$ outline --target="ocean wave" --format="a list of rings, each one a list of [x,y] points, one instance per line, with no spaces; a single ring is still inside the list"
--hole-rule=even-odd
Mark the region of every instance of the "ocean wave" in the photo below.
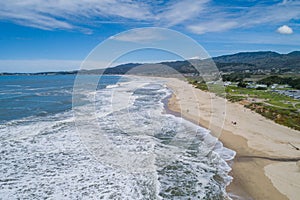
[[[225,187],[232,180],[228,174],[230,167],[226,162],[234,158],[234,152],[226,148],[205,129],[181,118],[163,112],[164,107],[162,100],[171,94],[170,90],[164,86],[164,82],[156,80],[142,80],[134,77],[133,81],[126,81],[116,87],[108,87],[94,91],[81,90],[78,94],[79,99],[73,110],[49,115],[31,117],[10,121],[0,125],[1,152],[0,169],[3,175],[0,179],[0,196],[5,199],[16,198],[61,198],[76,199],[80,198],[123,199],[220,199],[226,197]]]

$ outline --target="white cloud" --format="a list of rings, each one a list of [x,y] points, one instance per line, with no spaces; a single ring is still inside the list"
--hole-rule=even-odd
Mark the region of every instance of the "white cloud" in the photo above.
[[[202,59],[198,56],[194,56],[189,58],[186,60],[191,60]]]
[[[293,29],[286,25],[282,25],[284,26],[279,27],[277,30],[278,33],[283,34],[292,34],[293,33]]]
[[[171,26],[182,23],[185,21],[193,19],[201,14],[204,9],[206,8],[206,3],[210,0],[196,0],[198,1],[190,0],[182,0],[184,1],[179,1],[172,4],[164,9],[158,16],[158,18],[162,23],[168,25],[166,26]]]
[[[135,29],[128,32],[123,33],[119,35],[114,36],[109,39],[112,39],[122,41],[131,42],[146,43],[150,43],[154,41],[158,41],[162,40],[166,38],[166,36],[160,33],[160,29],[150,28],[146,29]]]
[[[293,19],[300,19],[300,1],[294,0],[285,0],[281,3],[274,3],[270,4],[258,3],[250,7],[230,6],[220,6],[211,0],[177,0],[166,3],[162,1],[139,0],[87,0],[83,1],[67,0],[53,0],[49,1],[39,0],[16,0],[0,1],[0,20],[11,21],[15,23],[36,28],[50,30],[56,29],[79,30],[89,35],[96,26],[103,23],[116,23],[120,24],[140,26],[144,24],[155,26],[172,27],[177,26],[181,28],[185,28],[190,31],[197,34],[201,34],[209,32],[218,32],[240,27],[245,28],[266,24],[272,24],[277,25],[286,23]]]
[[[274,24],[283,22],[288,21],[292,19],[300,19],[300,4],[296,2],[290,1],[286,1],[283,6],[283,4],[282,3],[266,6],[256,6],[249,8],[249,10],[242,16],[238,18],[241,22],[243,26],[247,27],[255,25],[268,24],[272,23]]]
[[[99,22],[112,23],[125,21],[127,23],[134,21],[138,23],[146,22],[152,24],[158,24],[169,27],[182,23],[187,20],[191,20],[200,14],[209,0],[202,0],[196,1],[192,0],[174,1],[163,6],[155,6],[155,3],[149,1],[141,2],[143,1],[121,0],[87,0],[83,1],[65,0],[54,0],[50,1],[38,0],[13,0],[9,1],[0,1],[0,19],[9,20],[22,25],[48,30],[55,29],[78,29],[88,21],[91,24]]]
[[[225,31],[237,26],[238,24],[235,22],[231,21],[225,22],[227,21],[210,21],[212,22],[207,22],[191,25],[187,26],[187,29],[194,33],[199,34],[203,34],[209,32],[218,32]]]
[[[115,17],[137,20],[145,20],[151,18],[151,14],[148,10],[148,7],[142,3],[133,3],[129,0],[125,1],[117,0],[103,0],[99,1],[95,0],[75,1],[71,0],[53,0],[49,1],[39,0],[13,0],[9,1],[0,1],[0,19],[9,20],[22,25],[44,29],[72,29],[77,28],[82,25],[87,21],[92,21],[92,19],[102,17],[102,18]]]
[[[300,19],[300,1],[284,1],[284,3],[280,3],[269,5],[258,4],[250,7],[236,7],[238,8],[231,7],[228,11],[228,7],[215,7],[212,12],[207,12],[203,19],[199,18],[192,23],[186,26],[190,31],[197,34],[201,34],[209,32],[218,32],[227,30],[235,28],[245,28],[254,27],[260,25],[271,24],[275,25],[279,23],[287,22],[293,19]],[[236,9],[240,12],[232,12],[231,13],[232,9]],[[211,10],[210,7],[206,9]]]

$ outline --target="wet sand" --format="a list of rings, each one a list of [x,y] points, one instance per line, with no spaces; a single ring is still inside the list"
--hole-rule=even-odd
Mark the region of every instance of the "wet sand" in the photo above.
[[[290,144],[300,148],[300,132],[277,124],[250,110],[237,103],[231,103],[222,98],[218,97],[211,93],[202,91],[183,81],[176,79],[170,78],[166,80],[167,86],[173,90],[173,94],[168,103],[168,108],[179,115],[210,130],[214,136],[218,137],[225,147],[232,149],[237,153],[232,166],[231,176],[233,176],[233,181],[227,188],[228,192],[233,200],[237,196],[243,197],[243,199],[260,199],[269,200],[284,199],[295,199],[300,192],[300,167],[296,164],[300,157],[300,151]]]

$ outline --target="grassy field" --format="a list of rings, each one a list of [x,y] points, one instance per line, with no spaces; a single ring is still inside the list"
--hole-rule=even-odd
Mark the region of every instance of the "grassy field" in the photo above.
[[[220,96],[226,97],[229,101],[234,102],[240,102],[246,107],[262,115],[267,118],[272,120],[279,124],[287,126],[300,131],[300,101],[287,96],[276,93],[269,90],[259,90],[247,88],[243,88],[234,86],[228,86],[221,88],[217,86],[212,85],[208,85],[202,82],[199,83],[197,80],[190,79],[189,82],[199,89],[216,93]],[[225,90],[225,94],[221,91]]]

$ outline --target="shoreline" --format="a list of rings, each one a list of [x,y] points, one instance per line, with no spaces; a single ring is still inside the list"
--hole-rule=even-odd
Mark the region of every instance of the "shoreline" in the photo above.
[[[213,94],[195,88],[191,85],[183,81],[172,78],[166,78],[166,84],[173,92],[167,103],[168,108],[171,112],[178,113],[177,115],[210,130],[214,136],[218,137],[224,146],[235,151],[236,155],[233,162],[232,171],[228,174],[233,177],[233,180],[226,190],[232,199],[291,199],[295,199],[300,190],[300,169],[297,165],[297,159],[300,158],[300,151],[293,148],[288,143],[293,142],[298,148],[300,145],[300,132],[275,123],[248,109],[237,103],[226,102],[226,112],[223,126],[216,124],[212,117],[218,118],[218,116],[213,116],[212,107],[212,99],[220,100],[223,98],[217,97]],[[290,175],[285,175],[284,171],[291,171]],[[233,125],[231,121],[237,121],[237,125]],[[290,159],[294,160],[291,162],[286,162]],[[278,171],[284,172],[281,175]],[[221,116],[218,120],[222,120]],[[221,129],[221,133],[217,132]]]

